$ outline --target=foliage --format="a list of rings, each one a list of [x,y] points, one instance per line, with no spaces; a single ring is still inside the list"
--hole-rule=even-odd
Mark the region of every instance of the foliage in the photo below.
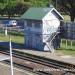
[[[12,41],[12,42],[20,44],[23,44],[24,42],[24,34],[20,32],[10,32],[11,37]],[[5,41],[8,42],[9,40],[9,32],[7,37],[6,35],[5,37],[4,33],[1,32],[0,35],[0,39],[1,41]]]
[[[19,0],[21,1],[17,0],[1,0],[3,1],[0,0],[0,14],[3,15],[8,15],[9,19],[11,16],[17,15],[21,15],[22,14],[29,8],[30,4],[28,2],[24,2],[24,0]]]
[[[51,2],[51,0],[0,0],[0,14],[3,15],[8,15],[9,19],[11,16],[18,15],[20,15],[24,13],[30,6],[35,7],[45,7],[49,6],[49,5]]]
[[[30,4],[28,3],[22,3],[18,2],[15,7],[15,14],[21,15],[22,14],[30,7]]]
[[[75,10],[75,0],[0,0],[0,15],[8,15],[9,18],[12,16],[18,15],[19,16],[25,12],[30,6],[35,7],[48,7],[51,5],[49,4],[53,4],[56,8],[57,7],[58,10],[67,14],[70,15],[71,21],[74,21],[75,17],[75,12],[74,14]]]
[[[48,5],[49,1],[50,0],[30,0],[31,5],[35,7],[46,7]]]
[[[8,1],[6,0],[0,0],[0,3],[4,3]]]
[[[71,21],[74,21],[75,17],[75,0],[57,0],[57,4],[59,9],[62,11],[63,11],[67,14],[70,15],[71,19]],[[54,3],[56,0],[53,0]]]

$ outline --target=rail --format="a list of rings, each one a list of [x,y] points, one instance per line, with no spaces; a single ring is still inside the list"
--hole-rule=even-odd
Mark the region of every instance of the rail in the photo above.
[[[75,74],[75,71],[69,71],[69,69],[75,69],[75,65],[73,65],[73,67],[69,67],[69,65],[71,65],[71,64],[67,64],[67,63],[59,62],[60,61],[52,60],[52,59],[47,59],[47,58],[44,58],[39,56],[34,56],[34,55],[26,54],[26,53],[25,54],[17,51],[13,51],[13,57],[19,60],[19,61],[16,62],[14,61],[14,63],[18,64],[20,67],[27,68],[27,67],[33,71],[34,68],[35,68],[35,66],[41,66],[42,65],[43,66],[43,70],[45,68],[47,69],[48,68],[49,69],[50,68],[51,69],[51,68],[55,70],[56,69],[57,71],[58,69],[62,71],[60,71],[61,74],[60,75],[66,75],[68,72],[69,74],[72,73],[72,74]],[[56,73],[55,74],[53,72],[48,72],[48,71],[46,72],[46,71],[36,71],[36,73],[39,73],[39,75],[56,75]],[[36,65],[35,65],[33,68],[32,65],[29,66],[29,65],[24,64],[24,61],[27,61],[31,63],[35,63]],[[1,53],[9,54],[9,52],[6,52],[5,51],[3,52],[3,51],[0,51]],[[66,69],[65,71],[64,69]],[[68,65],[68,67],[67,66]],[[33,64],[34,65],[34,64]],[[30,66],[31,66],[31,67]],[[67,70],[68,69],[68,70]],[[58,74],[57,75],[58,75]]]

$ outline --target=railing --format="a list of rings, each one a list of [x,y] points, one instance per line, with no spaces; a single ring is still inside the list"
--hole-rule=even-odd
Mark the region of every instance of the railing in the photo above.
[[[75,50],[75,22],[63,22],[62,25],[61,30],[60,28],[61,33],[60,37],[61,35],[61,48],[71,50],[69,49],[74,50]]]
[[[55,50],[53,46],[52,42],[59,32],[54,32],[53,34],[49,35],[49,39],[48,37],[45,42],[51,53],[54,53],[54,49]]]

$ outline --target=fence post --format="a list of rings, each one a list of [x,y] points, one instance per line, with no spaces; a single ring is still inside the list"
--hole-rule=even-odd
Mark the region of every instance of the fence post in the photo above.
[[[71,50],[72,48],[72,39],[71,41]]]
[[[8,30],[7,32],[7,25],[5,28],[5,36],[7,36],[8,32],[7,34]]]
[[[62,38],[61,41],[61,45],[60,45],[62,48]]]
[[[66,49],[67,47],[67,39],[66,41]]]

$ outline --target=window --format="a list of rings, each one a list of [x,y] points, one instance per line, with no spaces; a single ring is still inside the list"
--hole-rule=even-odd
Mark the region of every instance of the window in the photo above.
[[[32,23],[32,27],[34,27],[35,23],[33,21]]]
[[[41,25],[43,25],[39,22],[35,22],[35,28],[41,28]]]
[[[24,21],[25,26],[27,26],[27,21],[25,19],[25,23]]]
[[[32,27],[32,23],[29,19],[29,21],[27,21],[27,25],[28,27]]]

